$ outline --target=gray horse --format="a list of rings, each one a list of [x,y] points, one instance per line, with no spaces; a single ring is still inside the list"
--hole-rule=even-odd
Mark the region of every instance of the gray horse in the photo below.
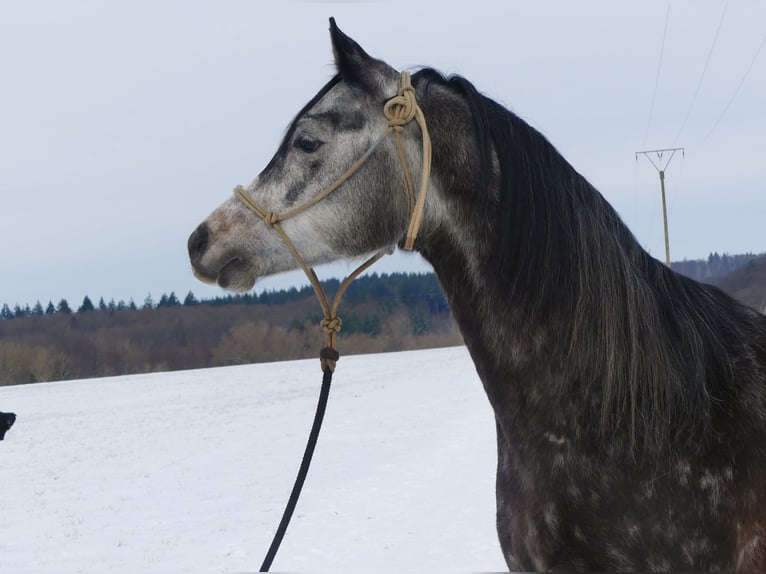
[[[412,75],[415,94],[431,132],[433,165],[415,249],[433,265],[478,371],[496,416],[498,457],[496,490],[498,536],[509,568],[528,570],[766,570],[766,318],[712,287],[681,277],[646,254],[606,200],[533,128],[459,77],[447,78],[428,68]],[[331,22],[331,35],[338,74],[297,114],[274,158],[242,193],[269,213],[285,212],[318,196],[363,154],[367,160],[335,191],[280,224],[309,266],[402,246],[413,208],[393,138],[376,143],[389,125],[382,105],[398,93],[400,74],[384,62],[371,57]],[[195,276],[234,291],[248,291],[258,278],[297,267],[283,239],[238,196],[221,204],[194,232],[187,243]],[[413,122],[400,130],[402,152],[415,175],[423,164],[420,129]]]

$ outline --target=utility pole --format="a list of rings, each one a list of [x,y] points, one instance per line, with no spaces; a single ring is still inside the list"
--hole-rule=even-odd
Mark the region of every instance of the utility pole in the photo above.
[[[659,174],[661,189],[663,213],[666,262],[666,264],[670,269],[671,265],[669,243],[667,208],[665,186],[665,171],[677,151],[681,151],[683,157],[685,154],[685,149],[681,147],[679,148],[671,148],[640,151],[635,153],[637,162],[639,155],[644,155],[656,169]],[[669,152],[669,156],[665,162],[664,157]],[[657,162],[651,157],[656,156]]]

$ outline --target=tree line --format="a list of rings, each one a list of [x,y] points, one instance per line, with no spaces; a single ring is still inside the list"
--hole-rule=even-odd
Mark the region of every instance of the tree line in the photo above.
[[[312,289],[308,287],[224,296],[199,301],[191,291],[181,300],[172,292],[155,301],[149,294],[141,304],[100,298],[96,304],[86,295],[74,311],[64,298],[57,304],[9,307],[6,303],[0,309],[0,385],[206,367],[316,357],[323,338],[317,326],[322,317]],[[348,288],[341,307],[342,327],[339,346],[342,354],[381,352],[461,344],[462,340],[434,274],[391,274],[361,276]],[[720,255],[715,253],[706,260],[673,262],[674,270],[717,285],[746,304],[766,312],[766,255]],[[333,278],[323,283],[329,295],[335,292],[341,283]]]
[[[57,313],[68,315],[74,312],[67,300],[62,298],[55,307],[51,300],[44,309],[39,300],[31,308],[28,304],[22,307],[17,303],[13,309],[6,303],[0,307],[0,320],[38,316],[49,316]],[[96,306],[89,296],[85,295],[81,304],[75,311],[81,313],[92,311],[111,311],[138,310],[139,308],[132,299],[127,303],[123,300],[116,302],[113,298],[107,303],[102,296]],[[182,303],[176,296],[174,292],[162,295],[159,301],[156,305],[149,293],[140,309],[150,309],[174,306],[198,304],[198,300],[190,290]]]
[[[141,304],[107,301],[102,298],[95,304],[87,295],[75,310],[63,299],[56,305],[10,308],[4,304],[0,326],[0,385],[160,371],[315,357],[323,340],[318,325],[321,315],[310,286],[257,294],[230,295],[199,301],[191,292],[181,301],[174,293],[162,296],[156,303],[150,296]],[[347,291],[341,311],[343,323],[339,347],[342,354],[379,352],[460,344],[461,340],[435,276],[431,274],[371,275],[360,278]],[[336,279],[323,283],[329,294],[340,285]]]
[[[750,253],[732,255],[724,253],[712,252],[706,259],[692,260],[685,260],[673,263],[672,268],[676,271],[698,281],[710,283],[715,283],[735,271],[745,266],[752,261],[760,258],[766,256],[766,252],[758,254]]]

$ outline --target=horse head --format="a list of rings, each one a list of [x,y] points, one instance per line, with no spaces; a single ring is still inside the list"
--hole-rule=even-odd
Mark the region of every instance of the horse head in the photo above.
[[[405,235],[414,202],[399,163],[406,161],[417,173],[424,159],[418,152],[421,136],[416,125],[394,126],[384,113],[384,103],[395,97],[400,89],[400,74],[389,65],[368,55],[357,43],[342,32],[331,18],[330,29],[337,73],[300,111],[290,125],[275,155],[253,182],[222,203],[197,227],[188,240],[189,254],[195,277],[233,291],[248,291],[258,278],[296,268],[297,264],[289,246],[272,227],[276,221],[309,266],[346,258],[354,258],[394,247]],[[384,137],[395,130],[396,138]]]

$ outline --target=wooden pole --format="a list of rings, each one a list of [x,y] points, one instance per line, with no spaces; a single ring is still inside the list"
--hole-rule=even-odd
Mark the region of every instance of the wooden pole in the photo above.
[[[668,148],[664,149],[650,150],[636,152],[636,161],[638,158],[639,154],[644,155],[657,170],[659,174],[661,189],[665,244],[666,266],[671,267],[669,240],[669,229],[667,213],[667,206],[665,184],[665,171],[676,152],[681,151],[683,156],[685,153],[684,148]],[[669,157],[664,162],[664,153],[670,152]],[[655,163],[650,154],[656,155],[658,161]]]
[[[667,208],[665,186],[664,170],[660,170],[659,174],[661,186],[662,203],[663,211],[664,230],[665,244],[666,264],[670,269],[671,265],[669,242],[668,222],[667,213]]]

